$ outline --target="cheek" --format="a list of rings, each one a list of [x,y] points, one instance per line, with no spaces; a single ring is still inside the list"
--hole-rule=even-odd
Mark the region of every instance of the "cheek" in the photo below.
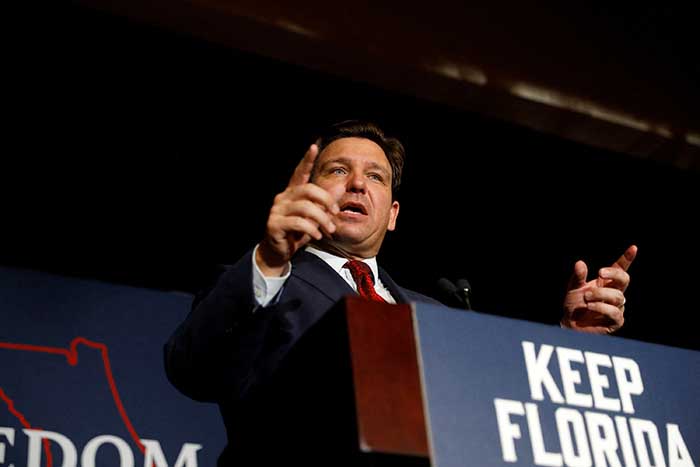
[[[392,214],[392,202],[390,196],[383,196],[375,198],[375,203],[374,205],[379,216],[383,219],[391,220]]]
[[[331,183],[327,181],[318,181],[316,184],[332,195],[336,200],[343,194],[345,190],[343,185],[339,183]]]

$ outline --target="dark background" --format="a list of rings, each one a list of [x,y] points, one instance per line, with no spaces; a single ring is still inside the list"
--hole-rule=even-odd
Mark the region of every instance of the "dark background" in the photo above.
[[[479,311],[556,324],[566,283],[577,258],[586,260],[592,270],[612,263],[631,242],[639,245],[639,254],[630,271],[632,277],[623,336],[681,347],[700,348],[694,329],[698,275],[697,227],[698,173],[631,156],[607,152],[436,103],[238,51],[61,1],[8,14],[12,30],[4,66],[5,239],[0,264],[164,290],[194,291],[207,282],[217,264],[234,262],[260,238],[272,197],[283,189],[293,168],[322,125],[349,118],[371,119],[402,140],[408,153],[397,232],[389,234],[379,261],[401,285],[434,295],[438,277],[468,277],[474,290],[473,307]]]

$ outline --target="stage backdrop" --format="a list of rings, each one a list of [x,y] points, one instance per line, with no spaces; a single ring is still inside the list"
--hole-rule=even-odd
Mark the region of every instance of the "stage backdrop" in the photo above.
[[[135,288],[0,267],[0,465],[29,466],[176,466],[180,467],[213,466],[225,442],[225,431],[216,406],[193,401],[182,395],[167,381],[163,366],[163,344],[188,312],[192,298],[188,295]]]

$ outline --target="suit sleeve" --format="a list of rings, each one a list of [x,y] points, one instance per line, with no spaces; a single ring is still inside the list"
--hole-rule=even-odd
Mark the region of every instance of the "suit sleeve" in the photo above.
[[[184,321],[174,332],[164,347],[164,355],[166,374],[171,383],[185,395],[199,401],[219,402],[225,399],[241,398],[258,377],[257,372],[265,352],[265,346],[275,325],[275,307],[255,309],[257,305],[252,288],[252,260],[250,251],[234,265],[226,268],[210,291],[194,301],[192,310]]]

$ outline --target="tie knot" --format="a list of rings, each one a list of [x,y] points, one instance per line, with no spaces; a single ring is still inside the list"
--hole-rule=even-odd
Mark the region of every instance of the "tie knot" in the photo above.
[[[363,261],[355,260],[350,260],[343,266],[349,269],[357,286],[357,290],[360,296],[372,300],[382,302],[386,301],[375,291],[373,276],[370,266]]]
[[[357,260],[349,260],[344,266],[349,269],[356,283],[366,280],[373,284],[374,282],[373,274],[369,265],[363,261]]]

